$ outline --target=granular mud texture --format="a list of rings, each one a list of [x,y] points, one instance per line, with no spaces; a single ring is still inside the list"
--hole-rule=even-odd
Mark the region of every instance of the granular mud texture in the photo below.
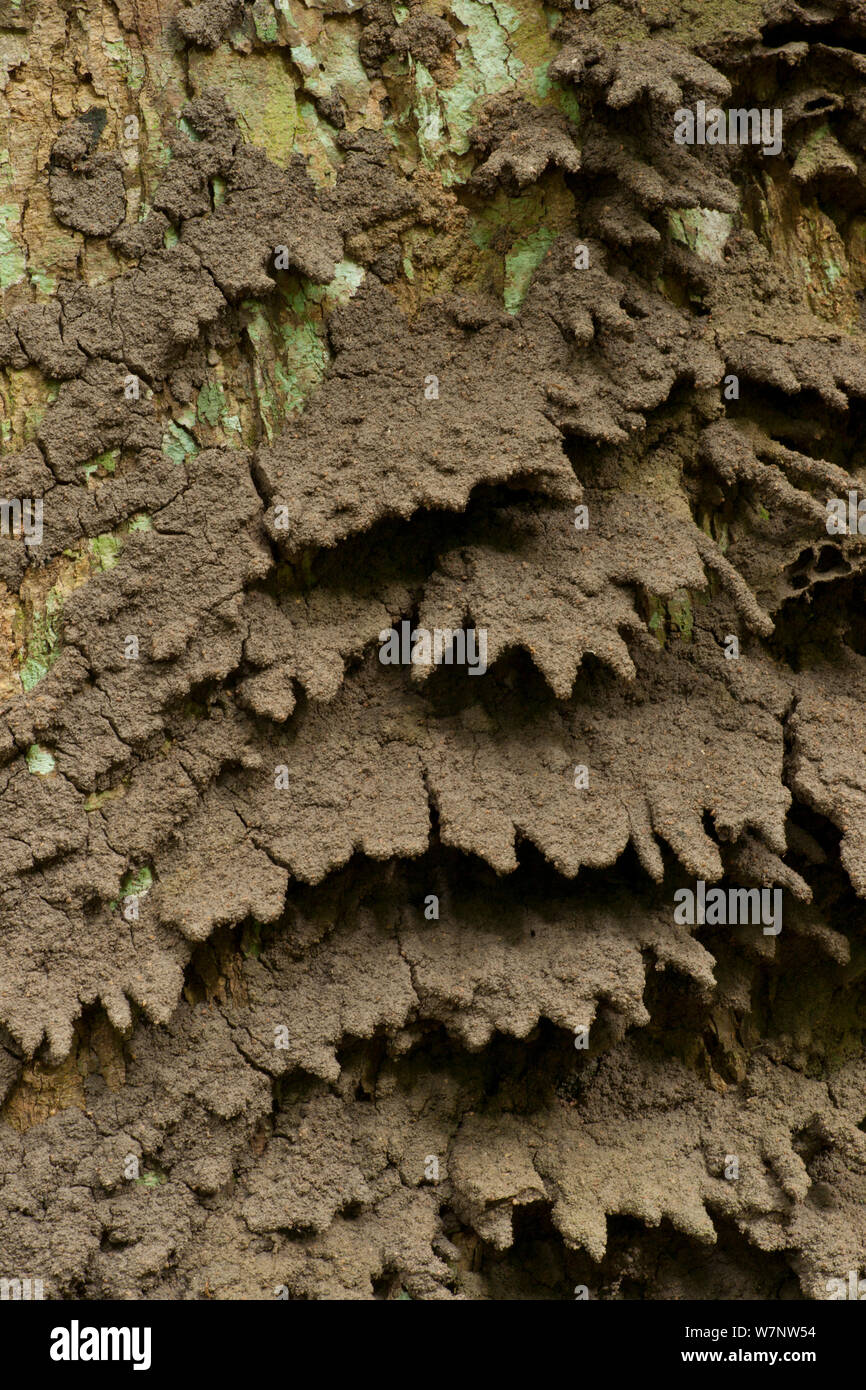
[[[0,425],[0,1278],[41,1278],[50,1299],[574,1299],[819,1299],[861,1262],[866,1239],[866,545],[858,525],[866,426],[866,11],[860,0],[641,0],[406,0],[209,0],[137,6],[128,0],[29,1],[0,10]],[[737,110],[755,139],[678,141],[685,113]],[[682,910],[718,889],[727,913]]]

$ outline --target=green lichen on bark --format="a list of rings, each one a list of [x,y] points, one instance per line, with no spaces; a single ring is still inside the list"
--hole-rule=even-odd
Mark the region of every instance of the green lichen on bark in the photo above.
[[[861,73],[866,26],[855,0],[831,0],[821,14],[771,0],[599,0],[582,9],[523,0],[281,0],[13,5],[0,6],[0,391],[4,479],[0,558],[0,781],[5,879],[0,907],[0,1207],[10,1268],[45,1269],[52,1297],[336,1299],[568,1298],[583,1284],[598,1298],[817,1298],[862,1252],[864,1070],[861,923],[866,886],[866,662],[860,613],[866,546],[825,526],[827,501],[860,490],[866,255]],[[782,111],[783,149],[677,144],[674,112],[702,102]],[[784,926],[676,918],[675,895],[697,887],[784,894]],[[484,670],[454,659],[391,665],[381,657],[405,626],[431,634],[485,633]],[[41,503],[43,533],[26,535],[24,503]]]

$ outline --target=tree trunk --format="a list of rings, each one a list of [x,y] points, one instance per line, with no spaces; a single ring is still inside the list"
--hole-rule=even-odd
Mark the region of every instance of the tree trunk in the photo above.
[[[864,196],[863,6],[830,0],[819,15],[779,0],[603,0],[543,6],[536,0],[202,0],[0,0],[2,66],[0,652],[4,885],[0,902],[0,1278],[41,1280],[49,1298],[834,1298],[864,1248],[861,902],[866,892],[866,648],[863,625]]]

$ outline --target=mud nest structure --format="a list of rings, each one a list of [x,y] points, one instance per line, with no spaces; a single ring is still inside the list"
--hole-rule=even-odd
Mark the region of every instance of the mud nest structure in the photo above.
[[[818,1298],[860,1263],[866,1239],[866,629],[859,497],[866,488],[866,6],[862,0],[591,0],[587,7],[533,0],[203,0],[0,0],[0,401],[4,449],[0,461],[0,1277],[42,1279],[47,1298],[437,1299]],[[674,905],[717,889],[749,914],[681,912]],[[406,662],[405,634],[446,634],[436,659]],[[715,112],[726,119],[724,142],[677,137]]]

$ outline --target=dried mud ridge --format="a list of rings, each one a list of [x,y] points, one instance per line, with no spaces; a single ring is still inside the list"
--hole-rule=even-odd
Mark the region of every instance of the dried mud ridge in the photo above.
[[[860,457],[866,422],[866,15],[857,1],[729,0],[714,6],[594,1],[589,12],[463,0],[403,5],[209,0],[159,9],[91,0],[68,15],[44,0],[0,7],[4,113],[12,118],[0,231],[3,498],[43,501],[43,543],[0,538],[0,836],[0,1277],[41,1277],[51,1298],[570,1298],[581,1284],[596,1298],[815,1298],[861,1263],[866,1239],[866,1066],[863,1059],[866,865],[866,642],[863,540],[826,532],[826,500],[866,487]],[[672,895],[697,880],[784,888],[784,931],[676,925]],[[486,676],[382,666],[378,634],[406,618],[426,628],[486,628]],[[673,144],[673,110],[700,101],[783,111],[784,152]]]

